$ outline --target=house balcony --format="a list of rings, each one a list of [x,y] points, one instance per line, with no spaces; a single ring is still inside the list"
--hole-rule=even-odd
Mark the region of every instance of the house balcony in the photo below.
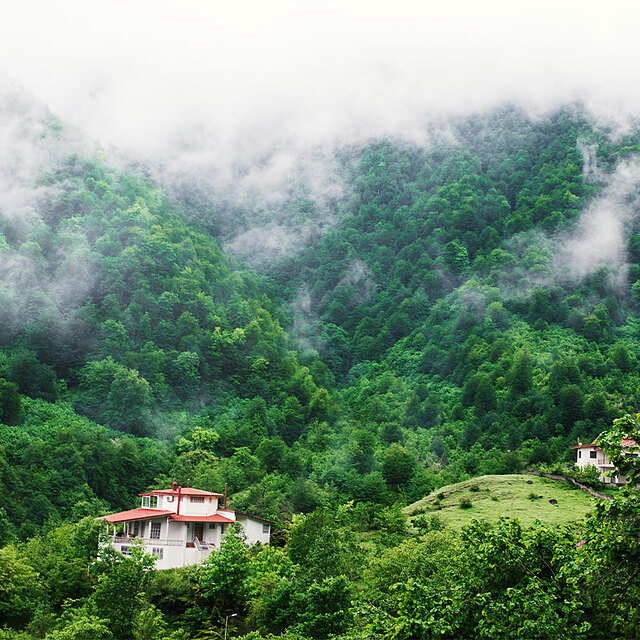
[[[178,539],[156,538],[142,538],[138,536],[115,536],[110,539],[112,544],[132,543],[135,541],[142,541],[144,545],[155,546],[176,546],[181,547],[188,546],[188,541]]]

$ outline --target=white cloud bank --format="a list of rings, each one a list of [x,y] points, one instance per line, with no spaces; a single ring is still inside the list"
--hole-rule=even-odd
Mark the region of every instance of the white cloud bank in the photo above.
[[[512,99],[537,110],[580,98],[601,115],[623,123],[628,116],[640,114],[640,39],[636,38],[640,7],[632,1],[600,3],[573,0],[528,2],[498,1],[347,1],[249,0],[234,2],[144,0],[98,3],[81,0],[27,1],[5,5],[0,16],[0,64],[66,120],[87,131],[105,145],[115,145],[129,153],[158,154],[173,148],[185,162],[201,162],[184,143],[207,141],[207,164],[226,165],[259,158],[280,148],[303,148],[338,144],[389,133],[419,138],[426,117],[438,114],[463,113]]]
[[[164,179],[202,183],[219,199],[253,209],[274,206],[286,199],[292,176],[308,185],[315,199],[337,197],[341,186],[330,168],[331,151],[337,146],[394,134],[418,142],[425,139],[431,121],[512,101],[536,114],[568,102],[582,101],[595,115],[621,129],[640,116],[640,40],[637,36],[640,4],[628,0],[603,3],[586,0],[488,1],[365,0],[248,0],[233,2],[154,0],[90,2],[84,0],[28,0],[6,4],[0,11],[0,66],[67,122],[86,132],[106,147],[115,146],[127,157],[153,163]],[[230,246],[244,255],[261,252],[267,257],[287,254],[317,232],[307,226],[292,229],[267,217],[264,225],[246,227]],[[7,147],[0,151],[0,169],[11,160]],[[2,189],[5,202],[21,193]],[[319,216],[325,226],[331,224],[331,212]]]

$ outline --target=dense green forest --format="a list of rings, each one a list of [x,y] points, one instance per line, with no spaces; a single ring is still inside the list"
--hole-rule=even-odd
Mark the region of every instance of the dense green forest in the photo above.
[[[455,535],[434,518],[419,530],[408,528],[400,508],[440,487],[479,475],[561,467],[571,460],[569,445],[596,437],[619,416],[639,410],[640,221],[634,214],[640,182],[617,184],[640,152],[640,134],[614,137],[573,107],[535,120],[512,106],[449,123],[449,134],[424,147],[391,139],[336,150],[334,162],[347,191],[326,231],[277,262],[252,266],[228,250],[239,225],[251,220],[251,210],[235,214],[236,226],[218,224],[229,211],[216,203],[169,197],[137,167],[115,170],[105,157],[68,156],[60,166],[39,175],[34,217],[0,216],[0,397],[0,621],[0,638],[220,638],[225,616],[236,613],[232,633],[257,640],[270,634],[290,638],[346,638],[517,637],[598,638],[604,629],[625,638],[637,607],[638,577],[624,572],[637,553],[637,537],[626,516],[637,508],[637,496],[599,508],[581,527],[558,529],[541,524],[526,530],[506,520],[492,529],[478,523]],[[217,492],[228,482],[233,507],[272,519],[279,530],[271,547],[248,549],[232,535],[202,568],[149,573],[145,554],[96,559],[99,514],[135,506],[138,492],[175,482]],[[583,216],[601,206],[625,221],[620,255],[597,256],[577,270],[565,252],[580,235]],[[313,221],[319,204],[296,191],[268,220]],[[546,613],[534,629],[529,622],[542,608]]]

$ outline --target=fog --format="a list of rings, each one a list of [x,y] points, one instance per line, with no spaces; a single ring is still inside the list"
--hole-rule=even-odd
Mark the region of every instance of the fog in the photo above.
[[[227,247],[261,269],[300,250],[334,224],[339,203],[348,202],[349,192],[333,157],[334,149],[386,136],[426,145],[435,129],[447,136],[447,120],[512,102],[536,118],[564,104],[580,104],[617,137],[629,129],[640,115],[640,39],[636,36],[640,7],[631,2],[587,3],[581,1],[518,3],[511,1],[397,2],[300,2],[280,0],[215,3],[196,0],[181,4],[164,0],[113,1],[106,5],[70,0],[35,0],[3,6],[0,24],[2,87],[19,86],[42,105],[38,114],[55,113],[74,134],[43,146],[36,127],[25,132],[23,118],[4,118],[0,125],[0,208],[27,228],[38,223],[34,207],[42,188],[34,189],[34,176],[70,149],[89,149],[93,141],[108,151],[111,163],[137,161],[194,215],[208,217],[227,242]],[[602,264],[624,264],[623,233],[630,209],[627,200],[638,181],[637,170],[626,164],[607,179],[599,173],[593,153],[585,146],[585,176],[605,184],[601,198],[583,215],[575,234],[559,243],[553,271],[580,277]],[[363,270],[354,269],[367,283],[360,295],[366,296],[375,284]],[[302,200],[311,203],[303,213],[289,205]],[[297,318],[311,312],[306,304],[299,304]],[[14,273],[6,262],[3,273]]]
[[[632,2],[609,2],[606,6],[574,1],[523,3],[505,2],[299,2],[291,1],[216,3],[195,0],[181,5],[166,0],[129,3],[117,0],[104,7],[79,0],[15,2],[3,8],[0,24],[0,58],[7,73],[21,82],[57,114],[104,144],[147,159],[161,159],[166,172],[207,172],[220,186],[235,181],[233,166],[263,167],[250,173],[245,190],[252,186],[280,188],[282,175],[311,149],[325,149],[388,134],[420,141],[428,119],[484,109],[505,101],[519,102],[534,113],[580,99],[600,118],[624,128],[640,111],[640,87],[636,82],[640,53],[636,29],[640,9]]]
[[[614,268],[624,266],[627,260],[625,228],[637,212],[640,192],[640,165],[636,157],[630,162],[620,163],[614,172],[607,179],[602,193],[581,215],[576,228],[571,234],[560,240],[561,250],[557,251],[557,261],[577,280],[603,266]]]

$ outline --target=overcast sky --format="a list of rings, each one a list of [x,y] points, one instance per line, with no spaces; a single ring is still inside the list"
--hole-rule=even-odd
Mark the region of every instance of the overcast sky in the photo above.
[[[133,151],[152,152],[198,128],[229,149],[256,144],[268,132],[296,139],[303,144],[333,143],[383,133],[415,134],[429,115],[479,109],[503,100],[517,100],[537,109],[580,98],[602,115],[619,119],[640,112],[640,40],[638,33],[640,10],[636,2],[558,0],[529,2],[505,1],[304,1],[300,0],[218,1],[119,0],[100,3],[86,0],[4,2],[0,14],[0,65],[57,113],[104,143]]]

